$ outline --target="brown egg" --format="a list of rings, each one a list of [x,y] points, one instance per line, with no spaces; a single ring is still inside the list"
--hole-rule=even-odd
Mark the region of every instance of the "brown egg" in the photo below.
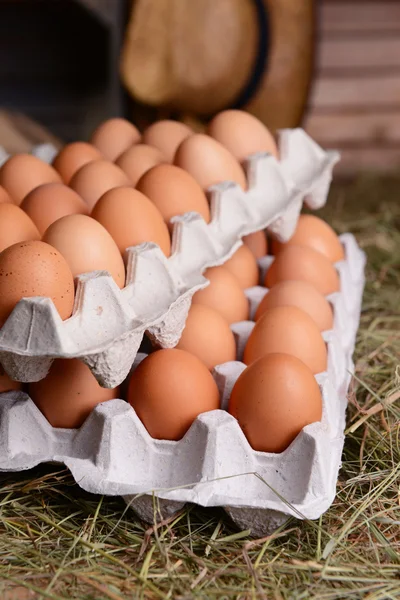
[[[137,128],[131,123],[125,119],[121,118],[112,118],[100,124],[92,135],[90,142],[109,160],[114,161],[126,150],[131,146],[140,142],[141,136]]]
[[[170,219],[174,216],[181,215],[190,211],[194,211],[200,214],[208,224],[210,220],[210,213],[208,203],[205,194],[195,180],[187,173],[183,170],[173,165],[162,164],[152,168],[141,177],[136,187],[154,203],[162,215],[166,223],[170,226]]]
[[[47,376],[43,380],[29,384],[29,395],[52,426],[58,428],[79,428],[97,405],[103,402],[119,397],[119,388],[107,389],[100,386],[87,366],[78,359],[56,359],[53,363]]]
[[[54,168],[33,155],[25,154],[17,154],[8,159],[3,165],[0,170],[0,185],[4,187],[15,203],[19,205],[28,193],[40,185],[47,183],[61,183],[61,177]]]
[[[274,254],[278,254],[283,248],[290,245],[305,246],[317,251],[324,255],[333,263],[339,261],[344,260],[344,249],[338,237],[332,228],[324,221],[314,215],[300,215],[295,233],[289,241],[283,244],[275,240],[272,243],[272,249]]]
[[[141,177],[143,175],[151,168],[159,164],[166,163],[167,161],[163,154],[156,148],[145,144],[138,144],[133,146],[120,155],[114,163],[123,170],[130,180],[132,185],[136,186],[137,183]]]
[[[187,351],[196,356],[206,365],[208,369],[212,369],[217,365],[236,359],[236,349],[235,340],[232,332],[226,319],[215,310],[205,305],[197,304],[193,304],[190,309],[183,333],[176,348]]]
[[[35,240],[39,240],[41,236],[36,226],[29,216],[19,207],[13,204],[7,203],[2,203],[0,206],[0,252],[6,248],[18,242]]]
[[[10,391],[19,390],[22,388],[22,384],[19,382],[12,380],[6,373],[1,364],[0,365],[0,393],[4,393]]]
[[[284,451],[306,425],[320,421],[322,417],[322,397],[317,383],[309,368],[296,357],[280,353],[274,353],[261,358],[245,369],[239,377],[232,390],[228,410],[238,421],[252,448],[257,451],[277,453]]]
[[[338,273],[330,261],[322,254],[312,249],[305,246],[301,246],[289,245],[282,249],[277,256],[268,270],[265,279],[265,285],[270,288],[281,281],[290,280],[300,280],[310,282],[322,295],[327,295],[340,290],[340,282]]]
[[[87,204],[90,210],[92,210],[99,198],[106,192],[111,189],[122,186],[130,186],[131,184],[126,174],[117,165],[105,160],[97,160],[86,164],[74,174],[70,182],[70,187],[80,195]]]
[[[166,158],[168,162],[172,163],[177,149],[182,142],[184,140],[193,134],[192,129],[183,123],[171,120],[162,120],[154,123],[147,128],[143,134],[143,142],[160,150],[161,152]]]
[[[239,162],[243,162],[248,156],[258,152],[268,152],[278,159],[278,150],[274,138],[265,125],[259,119],[247,112],[239,110],[225,110],[216,115],[209,124],[207,133],[225,147]]]
[[[325,371],[327,367],[327,348],[319,329],[315,322],[306,312],[294,306],[280,306],[266,311],[256,323],[245,346],[243,362],[248,365],[252,363],[262,356],[273,353],[283,353],[295,356],[304,362],[311,370],[315,374]]]
[[[239,163],[234,156],[213,138],[203,134],[194,134],[182,142],[177,151],[175,156],[174,163],[185,170],[193,176],[204,191],[213,185],[225,181],[233,181],[240,185],[244,190],[247,189],[247,183],[244,171]]]
[[[88,214],[88,206],[78,194],[70,188],[63,184],[55,183],[49,183],[40,186],[31,191],[25,198],[19,207],[32,219],[39,231],[40,235],[43,235],[47,228],[55,221],[64,216],[71,214]]]
[[[91,216],[105,227],[116,243],[121,253],[125,252],[126,248],[146,242],[153,242],[158,244],[166,256],[170,256],[171,245],[169,232],[161,214],[152,202],[140,192],[132,188],[120,187],[106,192],[97,203]]]
[[[13,201],[11,197],[8,193],[4,188],[0,186],[0,203],[13,203]]]
[[[246,245],[242,245],[233,255],[229,260],[224,263],[224,267],[228,269],[236,278],[243,289],[258,285],[259,279],[259,274],[257,262],[251,251]]]
[[[124,263],[118,248],[108,231],[96,220],[86,215],[75,214],[63,217],[52,224],[46,231],[42,240],[50,244],[60,252],[68,263],[74,277],[81,274],[97,270],[107,270],[121,289],[125,284],[125,270]]]
[[[156,439],[178,440],[182,438],[198,415],[205,412],[218,409],[220,405],[218,388],[211,374],[205,365],[195,356],[182,350],[174,349],[165,349],[153,353],[141,362],[133,374],[129,383],[128,400],[152,437]]]
[[[295,306],[301,309],[309,315],[317,325],[321,332],[332,329],[333,325],[333,313],[331,305],[321,293],[311,284],[305,281],[287,280],[276,284],[264,297],[257,309],[255,317],[256,321],[269,309],[281,306]]]
[[[79,141],[68,144],[62,148],[53,161],[53,166],[61,176],[65,184],[69,184],[70,180],[77,171],[86,164],[95,160],[100,160],[104,158],[97,148],[91,144]]]
[[[250,234],[242,238],[243,242],[251,251],[257,260],[267,255],[268,249],[267,243],[267,239],[265,231],[261,230]]]
[[[227,321],[230,324],[248,319],[249,313],[249,306],[248,301],[240,285],[235,277],[229,270],[222,266],[209,268],[205,271],[204,276],[210,280],[210,284],[205,288],[195,293],[193,297],[193,304],[202,304],[208,306],[221,314]]]
[[[41,241],[30,241],[15,244],[5,249],[0,255],[0,326],[2,326],[16,305],[22,298],[35,297],[50,297],[63,320],[71,316],[74,302],[74,287],[72,274],[63,256],[56,249]]]

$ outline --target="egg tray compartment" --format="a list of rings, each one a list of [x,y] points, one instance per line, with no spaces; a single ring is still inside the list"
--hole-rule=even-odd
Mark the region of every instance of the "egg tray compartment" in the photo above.
[[[212,219],[209,225],[196,212],[173,218],[173,254],[167,259],[156,244],[148,243],[127,249],[127,285],[121,291],[106,271],[95,271],[78,277],[73,316],[63,322],[50,298],[25,298],[18,303],[0,331],[0,361],[8,375],[13,379],[24,382],[38,381],[46,376],[54,358],[79,358],[88,365],[101,386],[112,388],[120,384],[129,372],[145,332],[164,348],[173,347],[180,337],[194,293],[209,283],[201,274],[207,267],[221,264],[234,253],[241,244],[240,237],[266,227],[280,241],[287,241],[293,233],[304,201],[313,209],[325,204],[332,175],[332,168],[340,157],[336,151],[324,151],[301,129],[287,129],[280,132],[280,162],[267,153],[254,154],[247,162],[248,191],[244,192],[238,185],[228,182],[213,186],[209,191]],[[41,157],[52,156],[46,144],[35,150]]]
[[[336,264],[340,277],[341,291],[328,297],[334,312],[334,328],[323,334],[328,346],[328,370],[316,376],[324,399],[322,421],[306,426],[287,449],[279,454],[257,452],[251,448],[236,420],[224,410],[217,410],[200,415],[183,438],[177,442],[153,440],[129,404],[122,400],[111,400],[97,406],[79,430],[54,429],[24,392],[9,392],[1,395],[0,410],[0,471],[14,471],[28,469],[42,462],[64,463],[70,470],[76,482],[86,491],[108,495],[122,495],[142,519],[153,521],[155,504],[163,516],[171,515],[188,502],[206,506],[223,506],[241,529],[251,529],[254,535],[265,535],[291,515],[300,518],[316,519],[329,507],[334,498],[344,439],[346,396],[353,368],[352,356],[359,319],[364,280],[365,257],[350,234],[341,235],[346,259]],[[221,408],[225,409],[234,383],[246,366],[239,361],[219,365],[213,373],[221,393]],[[247,321],[231,325],[237,341],[238,359],[254,323]],[[253,313],[266,288],[255,287],[247,290]],[[272,257],[266,257],[260,261],[262,270],[267,269]],[[133,369],[144,358],[145,354],[138,354]]]

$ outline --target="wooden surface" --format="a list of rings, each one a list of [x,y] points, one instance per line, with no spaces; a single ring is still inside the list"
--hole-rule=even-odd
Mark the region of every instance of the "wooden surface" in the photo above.
[[[318,39],[315,79],[304,126],[311,135],[325,147],[334,147],[342,151],[342,160],[336,171],[347,175],[359,170],[400,171],[400,0],[319,0]]]

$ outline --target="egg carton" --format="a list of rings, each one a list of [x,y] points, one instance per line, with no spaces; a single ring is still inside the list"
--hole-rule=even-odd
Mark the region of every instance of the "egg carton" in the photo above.
[[[242,529],[250,529],[254,535],[263,535],[291,516],[303,519],[316,519],[330,506],[335,496],[336,483],[343,449],[347,393],[353,370],[352,356],[359,319],[364,280],[365,257],[350,233],[340,237],[345,251],[345,260],[336,264],[340,279],[340,292],[328,296],[334,312],[333,330],[322,333],[328,348],[328,371],[315,375],[323,398],[323,412],[321,421],[306,426],[284,452],[278,454],[253,451],[236,420],[225,410],[235,381],[246,367],[241,361],[243,349],[254,323],[247,321],[231,325],[237,341],[237,360],[217,366],[213,373],[221,395],[221,409],[199,415],[183,438],[178,442],[152,439],[128,402],[117,399],[100,404],[92,412],[79,430],[53,429],[26,393],[13,391],[1,395],[0,410],[0,471],[28,469],[42,462],[64,463],[70,470],[75,480],[84,490],[105,495],[122,495],[141,518],[152,522],[155,514],[172,515],[188,502],[204,506],[222,506]],[[257,286],[246,291],[253,314],[262,297],[268,290]],[[260,261],[261,272],[267,270],[272,257],[266,257]],[[137,354],[133,368],[147,355]]]
[[[267,153],[254,154],[247,162],[248,191],[244,192],[237,184],[226,182],[213,186],[209,192],[212,220],[207,225],[201,216],[193,212],[173,218],[172,255],[167,259],[156,244],[147,243],[127,249],[127,284],[121,291],[107,271],[96,271],[78,276],[73,316],[63,322],[50,298],[25,298],[18,303],[0,331],[0,361],[8,375],[13,379],[24,382],[38,381],[46,376],[54,358],[79,358],[88,365],[101,386],[112,388],[120,384],[129,372],[146,331],[163,348],[174,347],[181,336],[193,294],[210,283],[201,275],[207,267],[222,264],[240,247],[243,235],[265,228],[281,241],[287,241],[294,232],[303,201],[313,209],[326,203],[333,167],[340,157],[336,151],[324,151],[301,129],[287,129],[280,132],[280,162]],[[40,157],[52,156],[51,148],[46,145],[35,150]]]

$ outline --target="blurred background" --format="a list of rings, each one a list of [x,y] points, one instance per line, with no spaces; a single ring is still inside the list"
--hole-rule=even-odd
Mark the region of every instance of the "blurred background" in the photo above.
[[[396,0],[215,0],[28,0],[0,0],[0,144],[9,152],[29,151],[33,144],[49,141],[56,145],[87,138],[100,122],[112,116],[124,116],[142,128],[159,118],[174,118],[186,122],[198,130],[219,110],[234,107],[251,111],[273,130],[301,125],[323,146],[338,148],[342,153],[342,161],[336,170],[345,177],[361,171],[396,172],[400,163],[400,2]]]

